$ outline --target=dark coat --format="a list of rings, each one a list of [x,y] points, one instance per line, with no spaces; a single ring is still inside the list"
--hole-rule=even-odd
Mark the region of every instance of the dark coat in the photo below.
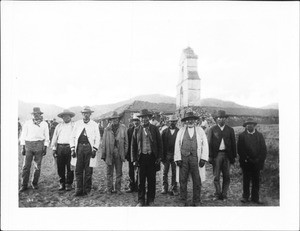
[[[131,145],[131,158],[132,162],[139,161],[140,154],[142,153],[142,136],[143,128],[144,127],[140,126],[136,128],[135,128],[133,133]],[[162,140],[159,131],[157,127],[151,124],[149,124],[149,130],[152,138],[150,141],[151,149],[156,159],[161,158],[162,158]]]
[[[216,158],[218,153],[222,138],[221,132],[222,132],[219,126],[217,125],[213,125],[209,130],[207,135],[209,146],[209,157],[214,159],[215,158]],[[226,149],[226,153],[231,163],[234,163],[235,159],[237,155],[236,150],[236,142],[234,130],[230,126],[226,125],[225,126],[223,132],[223,136]]]
[[[170,130],[168,127],[167,129],[163,130],[162,135],[160,136],[162,136],[163,152],[162,157],[162,161],[164,161],[166,159],[167,155],[168,148],[169,144],[169,136],[171,136]],[[174,147],[175,149],[175,143],[177,134],[179,130],[176,126],[175,128],[175,132],[174,133],[175,137],[174,144],[173,143]]]
[[[126,155],[125,158],[127,160],[130,162],[131,162],[131,143],[133,134],[135,127],[134,126],[130,127],[127,131],[128,141],[128,150]]]
[[[253,135],[249,134],[245,129],[245,131],[240,134],[239,134],[237,146],[238,150],[240,166],[243,167],[248,163],[254,164],[259,170],[263,169],[264,163],[266,158],[266,154],[267,152],[265,140],[262,134],[256,130],[254,134]],[[249,140],[252,136],[254,139]]]

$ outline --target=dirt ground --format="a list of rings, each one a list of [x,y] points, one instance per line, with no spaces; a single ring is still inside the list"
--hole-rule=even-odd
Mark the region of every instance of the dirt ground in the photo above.
[[[99,161],[99,166],[94,168],[93,179],[93,187],[91,192],[88,196],[78,197],[74,197],[75,190],[69,191],[58,191],[59,179],[56,171],[55,162],[49,149],[47,155],[43,158],[42,167],[38,190],[34,190],[30,188],[26,191],[19,194],[19,207],[104,207],[135,206],[137,203],[137,193],[126,193],[125,189],[128,183],[128,162],[123,163],[123,176],[122,189],[123,193],[120,195],[113,194],[108,196],[105,192],[106,186],[106,167],[104,161]],[[227,201],[215,201],[212,199],[214,191],[212,168],[211,164],[206,165],[206,171],[207,180],[203,183],[201,191],[202,206],[257,206],[256,204],[250,203],[244,204],[240,202],[242,191],[242,175],[238,163],[231,167],[231,182]],[[263,176],[260,191],[260,198],[263,204],[259,206],[279,206],[279,186],[271,184],[267,178]],[[163,195],[160,193],[162,185],[162,171],[157,173],[155,206],[172,207],[184,206],[183,202],[179,200],[179,196]],[[19,151],[19,187],[21,182],[21,173],[23,158]],[[188,197],[190,202],[192,197],[192,182],[188,182]],[[274,161],[269,154],[266,160]],[[278,136],[278,128],[274,130]],[[171,174],[169,171],[169,183]],[[274,173],[278,175],[278,170]],[[278,157],[274,160],[278,161]],[[264,169],[262,176],[264,175]]]

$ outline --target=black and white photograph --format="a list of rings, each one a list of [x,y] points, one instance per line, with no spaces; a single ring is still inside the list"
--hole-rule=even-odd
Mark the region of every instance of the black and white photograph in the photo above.
[[[1,229],[6,230],[299,230],[299,2],[195,1],[2,1],[1,7]]]

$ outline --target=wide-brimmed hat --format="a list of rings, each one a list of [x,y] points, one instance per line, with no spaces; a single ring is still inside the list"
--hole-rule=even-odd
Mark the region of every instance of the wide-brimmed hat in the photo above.
[[[228,116],[224,110],[218,110],[216,114],[215,113],[214,118],[219,118],[217,117],[224,118],[228,118]]]
[[[196,113],[192,111],[189,111],[185,112],[184,118],[181,119],[182,122],[184,122],[189,119],[195,119],[195,120],[199,119],[199,116],[195,114]]]
[[[257,125],[257,121],[256,123],[253,118],[246,118],[248,119],[244,122],[243,127],[245,127],[249,124],[253,124],[255,127]]]
[[[93,113],[94,111],[93,112],[89,106],[84,106],[83,111],[82,109],[81,113]]]
[[[170,116],[168,121],[178,121],[178,119],[176,115],[172,115]]]
[[[138,117],[147,116],[152,116],[152,113],[146,109],[142,109],[138,115],[137,114]]]
[[[57,115],[58,117],[63,118],[64,115],[70,115],[70,117],[74,117],[75,115],[76,114],[67,109],[64,109],[66,110],[62,110],[64,111],[62,112]]]
[[[116,111],[113,111],[112,117],[111,115],[108,119],[109,120],[117,118],[118,118],[119,120],[120,116]]]
[[[134,121],[139,120],[138,115],[138,113],[133,113],[131,120],[132,121]]]
[[[43,114],[43,111],[42,113],[39,107],[34,107],[33,110],[32,114]]]

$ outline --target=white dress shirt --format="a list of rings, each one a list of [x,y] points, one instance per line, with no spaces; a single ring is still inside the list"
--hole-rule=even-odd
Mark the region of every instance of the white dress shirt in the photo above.
[[[44,141],[44,146],[49,146],[49,131],[48,124],[44,121],[43,121],[38,125],[34,124],[33,119],[26,121],[23,126],[22,131],[20,138],[20,143],[21,145],[25,145],[25,141]]]
[[[226,149],[223,137],[220,144],[219,150],[225,150]],[[222,127],[219,125],[218,125],[222,132],[224,129],[225,125],[222,126]]]
[[[57,144],[69,144],[72,133],[72,131],[74,127],[74,122],[72,121],[68,122],[70,123],[65,123],[65,122],[58,124],[55,129],[52,140],[51,146],[53,150],[57,150],[56,149]]]
[[[188,131],[190,138],[192,138],[194,134],[194,132],[195,130],[193,126],[192,128],[188,127]]]

